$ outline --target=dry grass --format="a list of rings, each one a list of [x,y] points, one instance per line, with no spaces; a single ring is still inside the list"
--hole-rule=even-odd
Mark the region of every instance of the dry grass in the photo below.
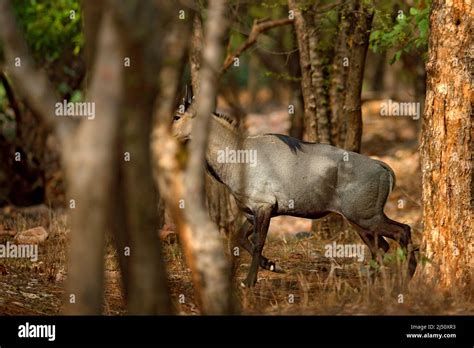
[[[326,314],[330,315],[349,314],[474,314],[473,294],[458,292],[455,288],[447,292],[426,288],[416,278],[410,282],[405,279],[403,256],[395,243],[391,243],[391,252],[384,259],[374,280],[371,276],[375,271],[366,251],[366,258],[362,263],[353,258],[333,258],[325,256],[325,245],[333,242],[342,243],[362,243],[348,226],[336,239],[323,239],[316,235],[301,238],[292,233],[278,234],[274,232],[270,235],[265,250],[265,255],[283,266],[287,273],[278,274],[260,270],[257,286],[252,289],[243,289],[237,286],[245,278],[251,258],[245,253],[240,255],[234,281],[237,311],[243,314],[297,315],[302,314]],[[46,242],[39,247],[39,260],[35,262],[23,259],[1,259],[0,264],[0,314],[60,314],[66,270],[66,256],[69,230],[67,215],[62,212],[50,212],[47,217],[41,216],[26,218],[14,212],[4,214],[4,225],[16,230],[47,224],[50,235]],[[164,247],[169,276],[169,285],[176,312],[180,314],[199,314],[194,298],[190,272],[185,263],[178,243],[165,243]],[[109,239],[107,243],[105,265],[107,283],[104,310],[105,314],[118,315],[126,313],[120,287],[120,277],[113,244]],[[280,218],[277,223],[286,227],[303,222],[290,218]],[[14,237],[5,235],[0,237],[0,243],[12,242]]]
[[[243,289],[237,286],[245,278],[251,258],[245,254],[239,262],[234,281],[237,307],[241,314],[257,315],[261,314],[278,315],[359,315],[363,314],[376,315],[474,314],[473,294],[468,292],[460,292],[455,289],[444,292],[435,288],[428,288],[415,277],[410,283],[405,276],[406,264],[403,260],[403,253],[397,247],[395,243],[391,244],[391,253],[384,258],[382,267],[378,268],[377,277],[372,275],[376,272],[368,259],[362,263],[350,258],[328,258],[324,256],[324,245],[333,242],[313,236],[309,238],[301,239],[288,237],[284,240],[277,238],[269,239],[265,251],[265,255],[280,264],[288,271],[283,275],[260,270],[257,285],[252,289]],[[181,261],[175,263],[168,259],[171,264],[172,282],[172,291],[175,298],[181,294],[185,295],[186,301],[183,305],[175,301],[178,312],[184,314],[193,314],[197,313],[193,298],[190,273]],[[339,243],[355,243],[353,238],[348,239],[343,235],[335,241]],[[176,247],[169,245],[167,255],[171,254],[170,249]]]

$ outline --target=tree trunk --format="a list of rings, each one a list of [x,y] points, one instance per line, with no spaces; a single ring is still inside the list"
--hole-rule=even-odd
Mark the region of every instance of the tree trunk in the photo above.
[[[319,3],[314,4],[311,10],[301,11],[293,0],[289,0],[289,8],[294,11],[295,18],[294,22],[299,49],[302,75],[302,89],[305,108],[305,133],[308,140],[323,143],[332,144],[331,119],[331,111],[329,103],[329,92],[326,82],[329,78],[328,62],[334,51],[334,47],[323,48],[321,44],[322,27],[319,20],[321,15],[317,12],[321,4]],[[329,237],[332,231],[338,232],[342,226],[342,219],[338,216],[329,216],[323,219],[313,221],[312,228],[312,232],[321,233]]]
[[[362,133],[361,95],[364,72],[365,62],[373,16],[373,10],[361,0],[356,0],[355,21],[355,29],[350,44],[351,53],[349,63],[349,70],[347,78],[346,93],[344,105],[344,111],[347,115],[347,131],[344,148],[350,151],[360,152]]]
[[[157,89],[155,79],[162,58],[155,53],[163,51],[161,28],[165,28],[175,19],[169,14],[177,12],[173,5],[162,3],[158,9],[152,2],[129,1],[116,1],[114,7],[104,7],[101,24],[97,40],[97,53],[87,100],[95,105],[96,113],[93,120],[74,121],[69,118],[56,118],[55,113],[55,104],[58,99],[45,73],[36,69],[22,36],[16,25],[9,0],[0,2],[0,34],[4,42],[7,61],[14,62],[14,57],[21,57],[21,69],[7,65],[6,69],[12,74],[20,92],[34,112],[41,117],[46,129],[57,133],[62,150],[62,161],[67,177],[69,205],[72,211],[71,239],[66,297],[68,301],[66,312],[73,314],[98,314],[102,312],[104,264],[104,235],[107,230],[117,229],[121,238],[125,236],[124,228],[130,232],[130,295],[129,311],[135,314],[169,313],[170,308],[163,262],[161,258],[159,240],[156,234],[158,225],[151,175],[149,142],[153,99]],[[130,157],[129,161],[121,153],[122,167],[120,172],[116,150],[121,148],[120,135],[121,116],[125,117],[126,129],[123,135],[123,147]],[[123,174],[124,190],[116,187],[120,181],[119,174]],[[126,212],[123,205],[116,205],[117,200],[127,200]],[[123,238],[116,245],[124,245],[127,241]],[[93,36],[94,30],[87,30]],[[90,54],[88,62],[93,62]],[[120,215],[116,220],[114,214]]]
[[[173,30],[176,34],[170,32],[169,36],[176,35],[172,44],[170,40],[171,51],[160,76],[161,84],[167,86],[161,90],[157,105],[152,142],[155,167],[155,177],[162,191],[171,215],[176,225],[188,267],[191,268],[197,301],[203,314],[211,314],[228,313],[230,309],[230,287],[224,251],[224,246],[217,230],[210,220],[204,204],[203,190],[204,184],[202,171],[205,167],[203,163],[193,165],[200,173],[187,173],[185,178],[183,159],[183,151],[177,141],[171,134],[169,117],[174,111],[173,101],[177,90],[180,79],[181,60],[187,49],[179,43],[184,43],[189,34],[181,25],[175,24]],[[195,77],[192,82],[200,92],[202,87],[198,85],[201,64],[206,71],[204,75],[208,80],[209,69],[206,62],[190,57],[191,72]],[[195,51],[195,46],[204,47],[201,41],[197,41],[195,32],[194,39],[191,44],[190,54]],[[215,101],[215,97],[205,92],[204,99]],[[193,188],[198,190],[198,193],[186,190],[189,185]],[[211,11],[214,24],[216,19],[216,13]],[[212,28],[209,32],[218,33],[218,29]],[[196,146],[196,142],[193,136],[193,150]],[[212,87],[216,88],[216,75]],[[194,20],[194,30],[196,30],[196,20]],[[211,69],[214,73],[220,69]],[[215,49],[215,43],[211,46]]]
[[[187,208],[185,212],[192,227],[193,249],[195,256],[195,278],[205,314],[222,314],[229,313],[231,309],[231,296],[230,271],[229,263],[224,252],[224,247],[222,239],[215,225],[210,219],[205,206],[205,170],[207,142],[212,112],[215,110],[218,75],[222,62],[224,43],[228,22],[225,16],[226,2],[219,0],[211,0],[209,4],[202,58],[202,67],[199,73],[200,86],[197,98],[197,119],[193,126],[192,132],[193,142],[186,177]]]
[[[202,21],[198,12],[194,17],[193,24],[193,28],[191,40],[191,45],[189,59],[190,67],[191,79],[194,95],[198,95],[199,91],[200,84],[199,79],[199,73],[201,66],[202,53],[203,45],[203,34]]]
[[[121,165],[123,172],[126,208],[126,217],[130,238],[130,279],[129,314],[166,314],[170,312],[170,305],[166,283],[166,274],[162,257],[160,241],[157,235],[159,226],[163,224],[163,212],[159,215],[157,211],[157,197],[151,174],[150,157],[150,138],[152,107],[156,89],[151,86],[144,71],[139,70],[146,63],[137,55],[138,48],[125,51],[131,53],[132,65],[125,73],[125,94],[122,111],[124,119],[123,148],[125,156],[130,153],[130,161],[122,158]]]
[[[349,0],[340,12],[339,17],[339,30],[336,41],[332,63],[329,92],[329,101],[331,113],[331,135],[332,143],[336,146],[343,148],[344,146],[346,131],[346,117],[343,109],[346,92],[347,79],[349,68],[350,51],[348,45],[351,33],[353,32],[353,14],[354,2]]]
[[[124,124],[122,134],[122,151],[121,172],[123,179],[126,224],[130,240],[129,251],[130,257],[129,268],[128,304],[129,314],[170,314],[171,304],[168,292],[166,270],[163,259],[160,240],[157,235],[159,227],[163,225],[164,217],[163,210],[157,211],[158,193],[155,188],[152,175],[150,143],[154,102],[158,89],[158,81],[155,77],[159,72],[161,63],[164,58],[161,54],[164,48],[163,39],[164,29],[173,22],[172,15],[177,10],[173,4],[157,5],[139,1],[129,2],[126,6],[119,6],[117,17],[120,26],[123,45],[123,56],[129,59],[130,65],[124,65],[124,88],[121,109]]]
[[[304,103],[304,112],[305,134],[306,141],[318,142],[318,132],[316,110],[316,101],[312,83],[312,76],[310,50],[309,37],[309,31],[307,21],[296,0],[288,0],[288,4],[290,11],[293,11],[294,17],[294,25],[299,49],[299,53],[301,73],[301,87]]]
[[[474,135],[472,126],[473,114],[473,79],[472,75],[473,29],[474,11],[469,1],[455,0],[448,4],[442,1],[434,0],[430,18],[431,28],[427,66],[427,89],[423,119],[421,153],[423,177],[423,194],[424,251],[430,261],[426,266],[425,270],[427,278],[439,287],[452,289],[472,286],[474,229],[472,217],[474,197],[474,174],[472,162],[474,145],[473,141]]]
[[[329,136],[331,144],[353,151],[360,152],[362,129],[361,96],[366,56],[373,14],[368,5],[363,5],[361,0],[349,1],[343,8],[340,17],[340,28],[336,42],[336,46],[332,54],[334,58],[332,65],[333,69],[330,77],[331,85],[328,93],[319,93],[318,100],[329,100],[331,115],[324,102],[319,102],[322,111],[318,115],[318,129],[320,136]],[[322,219],[313,221],[312,230],[321,234],[327,238],[331,238],[338,234],[344,227],[344,220],[340,215],[330,214]],[[323,71],[322,67],[317,67],[318,71]],[[326,119],[333,121],[329,125]],[[319,131],[322,126],[325,132]],[[328,135],[326,129],[330,130]]]
[[[102,314],[104,264],[105,232],[110,228],[109,224],[115,203],[112,198],[114,172],[117,168],[114,150],[118,143],[118,133],[120,121],[117,115],[119,108],[117,101],[120,97],[122,69],[120,65],[119,36],[116,30],[110,13],[105,12],[98,40],[99,50],[94,77],[91,87],[89,101],[95,103],[98,117],[93,121],[83,121],[73,136],[66,142],[63,154],[63,161],[68,181],[68,196],[72,213],[71,228],[71,239],[66,297],[68,301],[67,314]]]
[[[290,114],[291,120],[290,136],[294,137],[298,139],[303,139],[304,131],[304,103],[302,91],[300,82],[296,81],[290,81],[291,95],[291,99],[290,104],[294,106],[294,113]],[[301,78],[301,74],[299,54],[298,52],[295,52],[289,56],[288,71],[291,77],[297,78]],[[297,38],[293,35],[293,39]]]
[[[180,149],[176,140],[172,135],[170,130],[172,117],[177,107],[177,97],[188,48],[188,39],[191,34],[192,16],[186,16],[186,20],[175,21],[169,28],[164,40],[164,46],[169,48],[166,59],[163,63],[159,76],[160,90],[155,105],[151,143],[151,150],[153,157],[153,173],[155,184],[159,189],[171,217],[175,223],[181,246],[186,258],[186,263],[194,274],[194,256],[192,252],[192,241],[190,237],[190,227],[180,203],[185,196],[183,174],[178,152]]]
[[[226,234],[232,234],[235,229],[235,215],[238,213],[231,203],[232,198],[228,188],[215,180],[209,175],[206,174],[205,179],[206,204],[212,221],[220,228],[218,229]],[[194,95],[198,95],[200,87],[200,71],[202,64],[202,52],[204,44],[204,38],[202,22],[198,13],[193,20],[193,30],[191,42],[190,56],[189,59],[190,63],[191,79]]]
[[[323,30],[323,26],[319,24],[321,15],[316,12],[321,3],[317,2],[313,7],[312,13],[308,13],[308,17],[307,25],[309,32],[309,51],[311,63],[311,81],[316,103],[316,112],[318,136],[319,143],[332,144],[328,88],[326,82],[329,78],[328,66],[329,57],[333,56],[333,48],[324,48],[321,44],[323,35],[329,35]]]

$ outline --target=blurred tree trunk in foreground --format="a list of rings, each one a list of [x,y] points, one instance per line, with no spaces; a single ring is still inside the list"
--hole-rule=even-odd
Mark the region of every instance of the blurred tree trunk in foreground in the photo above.
[[[473,285],[474,254],[474,233],[473,218],[474,186],[473,155],[474,150],[473,113],[473,95],[472,53],[474,49],[473,34],[473,25],[474,11],[470,2],[463,0],[455,0],[449,4],[438,0],[434,0],[430,18],[431,26],[427,67],[427,90],[422,129],[422,138],[421,151],[423,179],[423,194],[424,251],[430,262],[426,264],[425,275],[429,281],[443,288],[462,289]]]
[[[159,197],[156,193],[152,175],[150,141],[154,103],[158,90],[158,76],[162,62],[166,59],[164,53],[167,49],[163,43],[166,28],[178,20],[178,9],[176,5],[166,3],[156,6],[152,3],[139,1],[133,2],[128,1],[126,5],[118,7],[117,17],[120,30],[120,36],[123,42],[123,56],[131,62],[128,67],[125,63],[122,105],[121,110],[123,121],[121,140],[123,155],[121,163],[121,171],[123,182],[126,226],[129,232],[130,248],[129,277],[129,293],[128,304],[130,314],[165,314],[170,311],[168,289],[166,283],[166,273],[162,257],[161,244],[157,236],[157,229],[162,227],[164,220],[164,209],[157,209]]]
[[[152,148],[155,166],[155,176],[177,228],[188,267],[191,269],[197,300],[202,314],[223,314],[230,313],[232,309],[231,298],[230,266],[224,251],[224,243],[218,230],[211,220],[205,206],[204,177],[208,130],[211,114],[215,109],[215,100],[217,88],[218,73],[220,69],[223,50],[224,33],[227,22],[224,15],[225,2],[215,0],[209,2],[208,18],[205,24],[206,29],[203,43],[202,58],[191,63],[191,70],[193,64],[199,64],[199,91],[194,104],[197,119],[193,125],[191,149],[184,149],[171,134],[170,116],[175,111],[173,102],[180,79],[183,58],[187,47],[179,44],[180,40],[189,36],[186,28],[180,23],[176,24],[169,36],[170,42],[175,42],[160,76],[162,86],[168,86],[162,89],[158,99],[152,139]],[[191,152],[188,161],[187,150]],[[175,81],[169,85],[168,80]],[[192,46],[189,51],[194,52]]]
[[[126,287],[131,296],[128,305],[130,314],[165,314],[170,312],[170,303],[165,281],[164,265],[161,257],[159,240],[156,234],[157,222],[153,194],[149,153],[149,136],[151,121],[152,94],[156,92],[156,87],[143,92],[137,84],[148,80],[144,76],[153,79],[151,70],[160,68],[161,59],[156,53],[163,51],[161,35],[157,34],[157,25],[164,29],[168,21],[172,21],[173,7],[162,5],[158,10],[152,2],[128,1],[114,2],[114,6],[102,6],[101,21],[86,21],[86,25],[95,22],[96,30],[86,30],[88,42],[97,47],[94,54],[89,51],[88,62],[93,67],[86,101],[94,105],[96,111],[93,119],[62,117],[55,117],[55,103],[60,101],[44,72],[37,70],[21,34],[16,25],[10,1],[1,1],[0,6],[0,35],[5,47],[6,63],[5,67],[12,77],[15,86],[36,115],[41,116],[45,129],[56,132],[62,151],[62,164],[66,173],[69,204],[71,211],[71,238],[66,296],[67,303],[66,312],[72,314],[102,314],[104,271],[104,239],[106,231],[114,231],[124,246],[124,235],[130,236],[130,246],[117,252],[130,256],[129,271],[124,278],[131,281]],[[137,99],[141,108],[134,114],[130,105],[130,96],[136,96],[139,89],[142,95]],[[122,118],[128,126],[125,136],[121,138]],[[21,66],[13,66],[15,57],[21,57]],[[124,172],[120,181],[120,160],[123,164]],[[123,206],[123,198],[134,205]],[[118,153],[119,148],[126,152]],[[113,222],[120,218],[120,223]]]
[[[235,218],[238,213],[236,210],[236,206],[232,204],[232,198],[228,188],[216,180],[206,171],[205,180],[206,203],[212,221],[219,227],[220,231],[226,234],[232,234],[235,229]],[[195,14],[194,21],[189,60],[190,64],[191,78],[194,95],[197,96],[200,90],[200,70],[202,66],[202,54],[204,42],[204,38],[202,22],[199,14]]]
[[[205,180],[207,143],[212,115],[216,107],[216,98],[218,78],[224,52],[224,46],[229,23],[225,16],[227,2],[220,0],[213,0],[209,2],[208,17],[205,24],[204,43],[202,53],[202,66],[199,72],[199,90],[196,102],[196,122],[194,122],[192,132],[193,144],[191,148],[186,180],[187,205],[186,214],[193,230],[193,247],[197,255],[195,264],[200,280],[201,301],[210,313],[221,314],[230,312],[231,299],[230,269],[228,260],[224,252],[223,243],[218,230],[215,225],[209,217],[205,204]]]

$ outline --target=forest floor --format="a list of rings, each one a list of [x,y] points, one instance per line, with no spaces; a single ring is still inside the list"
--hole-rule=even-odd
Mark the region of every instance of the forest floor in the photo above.
[[[241,256],[235,272],[235,294],[238,311],[243,314],[446,314],[474,314],[473,293],[459,293],[455,290],[444,292],[422,287],[415,278],[409,285],[403,275],[403,255],[397,248],[396,243],[390,242],[391,248],[374,283],[370,281],[371,266],[368,250],[362,263],[356,258],[325,257],[326,246],[333,243],[362,245],[363,243],[352,228],[346,224],[332,237],[310,234],[311,220],[288,217],[277,217],[272,220],[264,254],[284,268],[287,273],[281,274],[260,270],[257,286],[252,289],[243,289],[236,286],[244,279],[250,263],[250,257],[246,254]],[[45,226],[49,232],[49,238],[39,246],[39,257],[37,262],[26,259],[0,259],[0,315],[48,315],[61,313],[63,301],[66,295],[64,291],[69,230],[68,215],[61,209],[51,210],[44,206],[29,208],[4,207],[0,212],[0,244],[12,243],[14,232],[37,226]],[[363,106],[364,126],[362,153],[384,161],[392,167],[397,177],[396,187],[390,196],[385,209],[387,217],[411,225],[414,244],[421,244],[421,174],[419,162],[417,121],[404,117],[380,117],[378,102],[369,102]],[[171,237],[165,244],[165,255],[169,276],[169,286],[176,312],[180,314],[199,314],[194,298],[190,272],[185,263],[178,243]],[[125,315],[125,307],[120,285],[120,275],[112,243],[108,239],[106,258],[106,291],[104,299],[104,313],[110,315]],[[289,124],[287,112],[279,110],[262,115],[250,114],[247,118],[247,128],[250,134],[269,133],[287,133]]]

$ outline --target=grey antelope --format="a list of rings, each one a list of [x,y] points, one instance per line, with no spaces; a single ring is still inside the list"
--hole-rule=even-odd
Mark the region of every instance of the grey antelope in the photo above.
[[[246,221],[233,239],[251,254],[252,259],[249,271],[243,285],[249,287],[256,283],[259,266],[265,269],[276,272],[282,269],[262,255],[271,217],[285,215],[315,219],[321,218],[331,212],[339,213],[355,226],[358,233],[369,249],[374,259],[377,255],[379,247],[386,253],[390,247],[384,237],[395,240],[408,251],[408,270],[411,277],[414,273],[417,265],[412,245],[410,227],[405,224],[389,219],[383,211],[388,196],[395,186],[395,174],[387,164],[360,154],[344,150],[330,145],[304,142],[285,135],[275,134],[267,134],[254,136],[245,136],[240,133],[236,123],[229,117],[214,113],[212,117],[206,158],[208,170],[219,181],[229,188],[239,207],[246,216]],[[191,140],[191,131],[194,114],[188,108],[193,99],[192,90],[188,89],[184,100],[184,112],[176,114],[173,119],[173,135],[183,142]],[[254,153],[255,163],[249,163],[250,153]],[[234,156],[222,156],[233,151]]]

